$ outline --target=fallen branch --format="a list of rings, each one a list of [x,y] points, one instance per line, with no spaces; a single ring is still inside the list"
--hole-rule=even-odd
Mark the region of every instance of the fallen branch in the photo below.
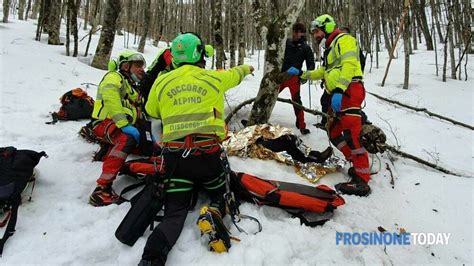
[[[386,168],[389,172],[391,177],[390,183],[392,186],[392,190],[394,187],[394,179],[392,171],[388,163],[386,163]]]
[[[316,110],[315,110],[305,107],[289,99],[277,98],[277,101],[288,103],[293,105],[301,109],[306,112],[310,113],[314,115],[319,115],[324,117],[328,115],[324,113]],[[255,98],[251,98],[241,103],[237,106],[229,113],[225,119],[225,123],[229,123],[233,116],[242,108],[246,105],[250,104],[251,103],[255,100]]]
[[[413,110],[419,112],[423,112],[429,115],[430,116],[436,117],[440,119],[448,121],[456,125],[460,125],[461,126],[469,129],[474,130],[474,127],[458,121],[452,119],[432,112],[428,110],[425,108],[419,108],[408,105],[397,101],[386,98],[371,92],[366,92],[373,96],[377,98],[388,102],[394,104]]]
[[[437,170],[444,173],[457,176],[465,176],[458,173],[453,172],[444,168],[440,166],[429,162],[413,155],[404,152],[399,150],[392,146],[388,145],[386,145],[387,149],[392,152],[398,155],[415,161],[421,164],[428,166]]]

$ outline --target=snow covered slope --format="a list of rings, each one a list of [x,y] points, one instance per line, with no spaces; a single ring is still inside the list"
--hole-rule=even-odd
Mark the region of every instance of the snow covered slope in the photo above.
[[[395,188],[391,187],[389,174],[385,167],[386,157],[382,157],[382,166],[378,174],[374,175],[370,184],[373,192],[368,198],[346,196],[346,205],[336,211],[333,219],[322,227],[312,228],[302,226],[283,211],[273,208],[243,204],[241,212],[259,218],[264,230],[256,235],[239,234],[235,228],[231,227],[232,232],[243,241],[234,244],[227,254],[217,254],[209,252],[195,225],[198,214],[197,210],[190,212],[180,239],[169,255],[168,265],[304,265],[327,264],[473,264],[473,178],[474,174],[473,163],[473,131],[387,104],[371,96],[367,96],[367,112],[371,121],[383,128],[388,136],[390,144],[400,143],[401,149],[432,161],[439,158],[439,164],[467,177],[448,176],[405,159],[396,160],[394,168]],[[65,92],[85,82],[98,83],[105,72],[87,66],[92,57],[65,57],[65,46],[48,46],[44,35],[41,42],[34,41],[35,21],[19,21],[11,18],[11,23],[0,25],[0,145],[47,152],[50,157],[41,161],[38,167],[38,179],[32,200],[20,207],[16,234],[7,242],[0,265],[34,264],[55,265],[137,265],[149,231],[132,247],[125,246],[115,239],[114,231],[128,210],[127,204],[96,208],[86,204],[101,170],[101,162],[91,162],[91,156],[98,146],[87,143],[76,134],[84,122],[65,122],[49,125],[44,124],[51,119],[49,113],[59,108],[58,98]],[[384,69],[373,69],[365,77],[367,90],[434,111],[473,125],[473,66],[469,65],[469,81],[448,80],[445,84],[435,75],[433,53],[419,50],[412,56],[411,81],[410,90],[402,90],[403,76],[403,56],[394,61],[385,88],[379,87]],[[376,232],[379,225],[393,233],[403,228],[408,232],[439,232],[452,233],[448,246],[425,245],[395,246],[337,246],[335,239],[336,232]],[[231,157],[230,162],[233,170],[247,172],[262,177],[306,184],[310,184],[295,174],[292,168],[274,162]],[[244,99],[255,97],[262,74],[262,68],[227,95],[232,108]],[[293,129],[295,120],[291,106],[278,102],[270,121]],[[327,136],[320,130],[310,126],[311,134],[302,137],[309,146],[321,150],[328,146]],[[331,186],[346,179],[343,172],[324,177],[320,182]],[[312,108],[319,108],[320,89],[311,85]],[[134,180],[119,177],[113,186],[119,191]],[[236,122],[248,115],[250,106],[240,112],[231,125],[235,129],[240,128]],[[147,45],[145,56],[149,63],[153,60],[157,48]],[[309,107],[308,84],[302,86],[302,102]],[[123,37],[117,36],[113,56],[123,49]],[[257,54],[245,59],[247,63],[257,66]],[[309,125],[317,122],[317,117],[306,114],[306,120]],[[94,52],[99,35],[94,35],[91,51]],[[381,54],[381,66],[385,65],[387,52]],[[94,98],[97,90],[92,86],[88,91]],[[243,222],[242,227],[252,228],[253,223]],[[85,40],[80,45],[80,54],[84,54]],[[289,98],[289,92],[285,91],[280,96]],[[202,197],[198,204],[204,204],[206,197]],[[391,133],[390,127],[397,136],[397,141]],[[380,167],[375,159],[374,170]]]

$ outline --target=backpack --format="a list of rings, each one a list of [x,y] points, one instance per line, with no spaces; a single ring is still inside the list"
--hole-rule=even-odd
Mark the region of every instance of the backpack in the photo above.
[[[80,88],[76,88],[70,91],[69,91],[63,95],[60,99],[61,106],[59,112],[52,112],[52,121],[46,124],[55,124],[59,120],[74,120],[91,118],[92,113],[94,105],[94,101],[92,97],[88,96],[87,92]]]
[[[34,174],[34,168],[43,156],[48,157],[44,151],[39,153],[31,150],[18,150],[13,147],[1,147],[0,152],[0,213],[3,213],[4,217],[0,224],[0,227],[7,225],[3,236],[0,240],[0,257],[2,253],[4,245],[8,238],[14,234],[16,225],[18,208],[21,203],[21,194],[25,189],[29,183],[32,183],[31,193],[33,191],[35,179]]]
[[[286,182],[262,179],[246,173],[234,173],[231,177],[231,189],[235,192],[238,199],[261,205],[267,205],[280,208],[285,210],[294,216],[300,219],[301,223],[312,227],[317,225],[321,225],[328,221],[334,210],[345,203],[344,199],[333,190],[325,185],[320,185],[316,187]],[[312,213],[317,215],[307,215]]]

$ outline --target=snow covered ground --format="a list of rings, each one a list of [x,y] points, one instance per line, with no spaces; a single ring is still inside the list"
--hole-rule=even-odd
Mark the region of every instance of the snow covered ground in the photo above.
[[[465,128],[388,104],[368,95],[366,111],[371,121],[385,130],[390,144],[399,144],[403,150],[433,162],[438,159],[441,166],[463,174],[465,177],[450,176],[424,167],[412,161],[400,158],[394,164],[395,188],[391,187],[389,174],[385,167],[386,157],[382,156],[382,167],[370,183],[373,193],[367,198],[345,196],[346,204],[336,211],[333,219],[321,227],[313,228],[302,226],[283,211],[273,208],[242,204],[241,212],[259,218],[264,230],[256,235],[241,234],[232,226],[231,231],[242,240],[234,243],[228,254],[217,254],[209,252],[195,225],[198,210],[190,212],[181,236],[168,258],[168,265],[304,265],[327,264],[473,264],[473,175],[473,132]],[[132,247],[125,246],[115,239],[114,231],[128,210],[127,204],[96,208],[89,206],[87,201],[101,170],[101,162],[91,162],[91,156],[98,146],[85,142],[76,133],[85,122],[65,122],[54,125],[45,125],[51,118],[49,112],[59,109],[58,98],[65,92],[85,82],[98,83],[105,72],[87,66],[92,57],[83,57],[86,39],[80,43],[80,58],[65,57],[65,46],[47,46],[47,36],[43,35],[41,42],[34,41],[35,21],[19,21],[11,18],[11,23],[0,25],[0,145],[47,152],[50,158],[42,159],[38,167],[38,178],[32,202],[27,202],[20,207],[16,234],[7,242],[0,265],[34,264],[55,265],[134,265],[138,262],[149,231]],[[380,87],[387,58],[387,52],[381,52],[381,68],[375,69],[365,75],[367,90],[439,113],[473,125],[473,102],[474,68],[470,62],[468,81],[449,80],[445,83],[435,76],[434,55],[420,47],[411,58],[411,81],[409,90],[402,90],[403,78],[403,55],[393,61],[385,87]],[[336,245],[336,232],[376,232],[379,225],[391,232],[397,232],[402,228],[409,232],[451,233],[449,245],[369,246],[348,246]],[[266,178],[309,184],[289,167],[275,162],[231,157],[230,162],[233,169]],[[243,99],[255,97],[262,74],[261,68],[227,95],[232,109]],[[328,141],[324,132],[310,125],[317,122],[317,117],[307,114],[305,119],[312,133],[302,137],[306,144],[320,151],[328,146]],[[294,115],[290,105],[278,102],[270,121],[294,129]],[[340,172],[324,177],[320,182],[331,186],[346,179],[345,173]],[[320,89],[311,85],[312,108],[319,108]],[[120,176],[113,186],[119,191],[134,180]],[[237,122],[249,114],[250,106],[243,109],[234,119],[231,128],[239,129]],[[153,61],[157,48],[147,45],[145,55],[148,62]],[[123,49],[123,37],[117,35],[113,56]],[[309,106],[308,84],[302,86],[303,105]],[[245,59],[247,63],[257,66],[257,54]],[[99,35],[94,35],[90,51],[94,53]],[[92,87],[87,90],[94,98],[97,90]],[[251,222],[243,222],[242,226],[252,228]],[[285,91],[280,96],[290,98],[289,92]],[[373,168],[378,169],[378,159]]]

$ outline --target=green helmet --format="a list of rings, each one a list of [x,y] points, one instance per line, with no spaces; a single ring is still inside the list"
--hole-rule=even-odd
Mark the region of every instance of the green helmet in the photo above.
[[[108,64],[108,69],[109,71],[113,71],[119,69],[122,64],[126,62],[141,62],[144,64],[144,68],[146,66],[146,62],[142,54],[139,53],[134,51],[126,50],[119,54],[118,58],[110,60]]]
[[[200,38],[196,35],[192,33],[185,33],[177,36],[172,42],[171,50],[172,54],[173,60],[174,65],[178,66],[185,63],[195,64],[201,60],[204,52],[205,52],[205,48]]]
[[[329,14],[325,14],[318,17],[313,21],[311,23],[310,31],[312,32],[318,28],[322,29],[326,34],[330,34],[331,33],[335,30],[336,26],[336,24],[332,16],[328,15]]]

